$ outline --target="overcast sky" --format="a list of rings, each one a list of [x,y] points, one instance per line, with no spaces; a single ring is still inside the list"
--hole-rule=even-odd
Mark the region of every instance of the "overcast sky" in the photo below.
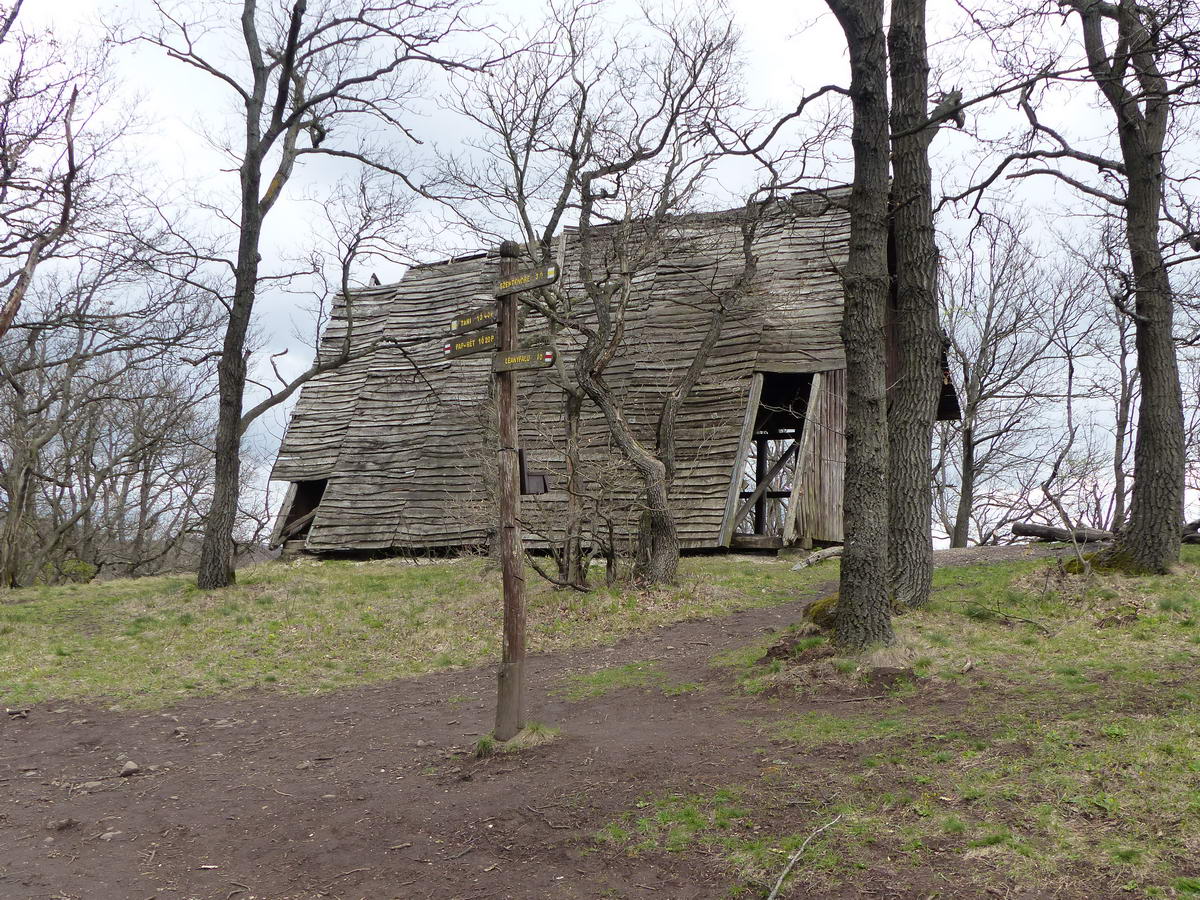
[[[121,87],[112,99],[114,107],[135,110],[141,125],[131,145],[139,169],[165,202],[186,205],[190,196],[231,197],[235,183],[229,160],[213,150],[204,136],[231,132],[232,92],[152,47],[136,45],[116,48]],[[728,0],[741,32],[746,93],[757,106],[780,110],[792,107],[802,92],[830,82],[844,83],[848,80],[844,37],[821,0],[782,4],[757,0]],[[322,226],[316,205],[301,198],[323,195],[346,167],[335,161],[307,162],[293,177],[287,199],[268,217],[264,245],[264,270],[279,266],[280,257],[304,251]],[[153,21],[149,0],[27,0],[23,14],[26,24],[46,23],[65,36],[76,33],[93,40],[104,34],[103,23]],[[978,137],[999,137],[1023,124],[1013,112],[995,108],[973,111],[966,133],[943,132],[934,144],[934,177],[947,192],[966,182],[985,157]],[[979,66],[987,55],[980,46],[966,51],[952,36],[963,25],[959,8],[950,0],[931,0],[931,35],[934,58],[934,89],[963,88],[968,95],[995,76]],[[258,301],[257,316],[268,351],[290,350],[281,368],[289,374],[301,371],[311,361],[311,350],[297,335],[311,336],[315,325],[302,297],[267,290]],[[1053,212],[1034,221],[1035,230],[1085,233],[1086,222],[1070,215],[1088,213],[1088,205],[1050,179],[1019,184],[1015,197],[1037,212]],[[1098,111],[1090,89],[1061,93],[1053,115],[1074,135],[1089,134],[1101,142],[1107,132],[1107,114]],[[413,127],[430,146],[452,146],[461,139],[463,126],[433,104]],[[479,21],[537,20],[544,5],[540,0],[510,0],[475,12]],[[270,413],[256,429],[257,443],[268,448],[283,432],[288,406]],[[615,19],[636,18],[637,2],[606,0],[604,11]],[[372,268],[385,283],[399,279],[404,267],[379,260]],[[952,211],[938,223],[944,230],[959,228]],[[848,179],[848,163],[840,171]],[[204,0],[210,8],[219,0]]]

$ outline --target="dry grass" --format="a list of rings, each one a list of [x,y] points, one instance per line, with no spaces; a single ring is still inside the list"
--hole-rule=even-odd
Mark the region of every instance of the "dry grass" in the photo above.
[[[767,641],[720,655],[716,678],[735,677],[751,694],[778,687],[798,699],[848,689],[874,663],[907,664],[926,676],[917,688],[889,689],[887,700],[788,713],[787,693],[769,703],[778,718],[762,728],[770,764],[756,783],[729,785],[714,795],[648,797],[597,836],[605,845],[638,854],[698,850],[728,871],[736,893],[760,897],[807,834],[840,814],[841,819],[808,846],[791,879],[805,891],[849,893],[869,886],[863,873],[884,871],[893,890],[925,896],[934,871],[943,896],[1006,895],[1200,897],[1200,548],[1188,547],[1180,570],[1168,577],[1070,576],[1051,563],[1025,562],[948,568],[937,572],[934,604],[896,620],[901,650],[885,659],[829,657],[799,664],[763,659]],[[795,637],[796,659],[820,645],[821,637]],[[810,777],[813,759],[824,760],[821,779]]]
[[[498,655],[501,607],[498,573],[483,559],[466,559],[417,564],[405,560],[325,561],[303,558],[291,563],[268,563],[239,572],[239,584],[221,591],[201,592],[185,577],[159,577],[28,589],[0,595],[0,701],[13,706],[55,699],[86,698],[139,707],[162,706],[183,697],[259,689],[317,693],[348,685],[483,663]],[[652,592],[605,588],[586,594],[559,591],[531,580],[528,602],[530,649],[541,651],[610,644],[626,634],[677,621],[789,601],[806,588],[830,577],[828,572],[806,578],[789,577],[787,561],[749,561],[735,556],[685,560],[679,586]]]

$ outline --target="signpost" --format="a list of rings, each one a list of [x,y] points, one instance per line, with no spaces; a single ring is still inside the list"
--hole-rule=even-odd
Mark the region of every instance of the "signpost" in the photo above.
[[[485,331],[478,331],[463,335],[450,335],[447,339],[443,349],[445,358],[456,358],[493,350],[498,346],[498,330],[490,329]]]
[[[503,298],[518,293],[553,284],[559,279],[559,268],[555,265],[548,265],[523,272],[513,270],[506,273],[502,262],[501,279],[496,291],[497,298]]]
[[[493,303],[469,310],[455,317],[451,322],[449,327],[452,334],[456,334],[494,325],[497,321],[497,304]]]
[[[523,272],[516,269],[520,246],[507,241],[500,246],[500,280],[495,292],[497,303],[494,308],[482,307],[467,311],[453,320],[444,349],[445,358],[456,358],[492,350],[498,412],[499,536],[504,606],[503,644],[498,684],[495,738],[502,741],[510,739],[525,726],[524,693],[524,674],[526,631],[522,538],[519,521],[519,501],[521,489],[521,466],[516,395],[516,372],[547,367],[554,363],[554,350],[548,347],[526,348],[518,347],[518,293],[553,284],[559,278],[559,266],[547,265]],[[498,322],[498,329],[479,330]]]
[[[498,351],[493,358],[493,370],[498,373],[503,372],[540,369],[553,365],[555,358],[554,350],[549,347],[536,347],[534,348],[523,348],[511,351]]]

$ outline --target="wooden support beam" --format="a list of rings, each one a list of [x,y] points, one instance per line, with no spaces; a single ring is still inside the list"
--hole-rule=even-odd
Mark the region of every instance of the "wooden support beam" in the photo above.
[[[789,502],[783,537],[784,545],[791,544],[795,538],[800,505],[803,501],[803,482],[812,458],[818,424],[817,420],[818,400],[824,388],[824,375],[818,372],[813,375],[810,386],[800,446],[794,471],[792,491]],[[811,543],[809,535],[801,535],[802,540]]]
[[[748,496],[742,503],[734,517],[735,526],[741,520],[759,500],[766,490],[770,482],[789,460],[799,447],[800,441],[794,441],[771,467],[757,485],[755,491]]]
[[[764,378],[762,372],[755,372],[751,377],[737,453],[731,475],[720,536],[719,546],[730,547],[733,534],[740,517],[735,516],[740,497],[743,472],[748,457],[750,445],[753,438]]]
[[[285,526],[282,530],[278,543],[282,543],[303,529],[305,525],[310,523],[316,518],[319,506]]]

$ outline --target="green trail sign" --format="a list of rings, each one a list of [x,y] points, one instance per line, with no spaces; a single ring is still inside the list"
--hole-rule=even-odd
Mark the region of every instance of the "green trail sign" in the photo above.
[[[450,324],[450,330],[452,334],[467,332],[493,325],[498,321],[497,306],[493,303],[468,310],[455,317]]]
[[[494,350],[496,348],[498,335],[495,329],[476,331],[469,334],[448,336],[444,345],[444,358],[448,359],[467,356]]]
[[[493,357],[493,371],[498,372],[505,372],[545,368],[553,364],[555,357],[554,350],[546,346],[540,347],[524,348],[508,351],[497,351]]]
[[[494,295],[499,298],[553,284],[558,280],[560,271],[558,265],[549,265],[510,275],[502,276]]]

